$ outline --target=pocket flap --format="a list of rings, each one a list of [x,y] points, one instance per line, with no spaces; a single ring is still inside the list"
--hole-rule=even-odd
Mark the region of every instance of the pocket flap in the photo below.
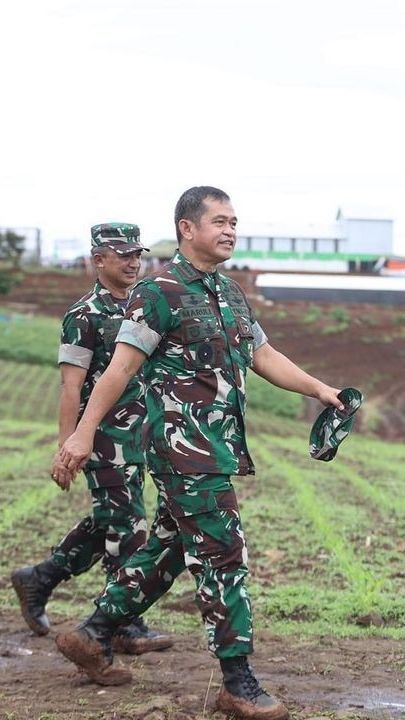
[[[217,509],[217,504],[214,492],[210,490],[205,490],[205,491],[185,493],[180,494],[170,497],[169,501],[171,511],[175,517],[181,517],[211,512]]]

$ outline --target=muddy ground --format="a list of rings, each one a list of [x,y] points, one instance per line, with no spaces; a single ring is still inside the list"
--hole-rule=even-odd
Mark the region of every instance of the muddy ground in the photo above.
[[[181,720],[225,717],[215,710],[215,698],[219,689],[221,678],[217,661],[208,655],[203,635],[175,636],[173,648],[161,652],[155,652],[136,657],[119,656],[119,660],[132,668],[134,679],[131,685],[106,688],[89,682],[57,651],[54,638],[57,633],[72,627],[72,622],[55,624],[49,637],[38,638],[29,631],[18,616],[2,617],[0,628],[0,718],[6,720],[54,720],[61,718],[68,720],[90,719],[117,720]],[[267,630],[257,635],[253,664],[261,681],[287,704],[293,716],[300,719],[324,716],[339,718],[370,718],[386,720],[405,717],[405,648],[403,642],[375,638],[363,639],[331,639],[327,637],[302,641],[274,636]]]

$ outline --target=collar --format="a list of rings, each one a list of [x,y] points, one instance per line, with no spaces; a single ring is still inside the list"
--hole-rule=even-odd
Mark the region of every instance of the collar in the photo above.
[[[99,280],[97,280],[94,286],[93,291],[110,312],[116,312],[121,311],[124,315],[124,309],[119,306],[114,300],[111,294]]]
[[[176,252],[170,264],[175,267],[176,271],[187,285],[197,279],[204,281],[207,275],[212,275],[216,281],[221,279],[222,277],[216,269],[214,273],[208,273],[197,268],[177,249]]]

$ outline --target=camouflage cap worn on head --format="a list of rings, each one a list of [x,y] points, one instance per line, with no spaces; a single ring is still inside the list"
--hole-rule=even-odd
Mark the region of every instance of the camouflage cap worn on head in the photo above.
[[[106,247],[113,250],[119,254],[126,254],[134,251],[143,250],[150,251],[140,243],[140,231],[138,226],[133,224],[117,222],[105,223],[92,226],[91,231],[91,244],[93,253],[95,248],[102,247]]]
[[[352,429],[354,422],[354,415],[361,406],[363,399],[362,393],[358,390],[354,388],[345,388],[337,396],[345,406],[343,410],[339,410],[335,407],[331,406],[323,410],[313,424],[310,434],[310,454],[313,459],[328,461],[332,460],[336,455],[339,445],[347,436]]]

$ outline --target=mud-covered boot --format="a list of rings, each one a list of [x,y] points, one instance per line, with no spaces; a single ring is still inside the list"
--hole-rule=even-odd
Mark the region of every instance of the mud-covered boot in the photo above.
[[[130,671],[123,667],[113,665],[113,656],[111,639],[117,628],[117,623],[112,621],[98,608],[91,616],[84,621],[72,632],[60,634],[56,637],[56,644],[59,650],[93,681],[101,685],[119,685],[127,683],[133,679]]]
[[[69,579],[70,573],[66,570],[57,566],[51,559],[37,565],[24,567],[14,571],[11,576],[11,582],[19,600],[22,614],[27,624],[33,632],[39,635],[47,635],[50,629],[50,623],[46,613],[45,606],[54,588],[63,580]]]
[[[217,702],[218,709],[227,713],[231,713],[237,717],[252,720],[286,720],[289,716],[287,708],[261,688],[245,656],[220,660],[223,677],[223,684]]]
[[[135,617],[129,625],[118,627],[113,637],[112,644],[114,651],[129,654],[139,655],[151,651],[159,651],[171,647],[173,642],[169,635],[149,629],[141,617]]]

